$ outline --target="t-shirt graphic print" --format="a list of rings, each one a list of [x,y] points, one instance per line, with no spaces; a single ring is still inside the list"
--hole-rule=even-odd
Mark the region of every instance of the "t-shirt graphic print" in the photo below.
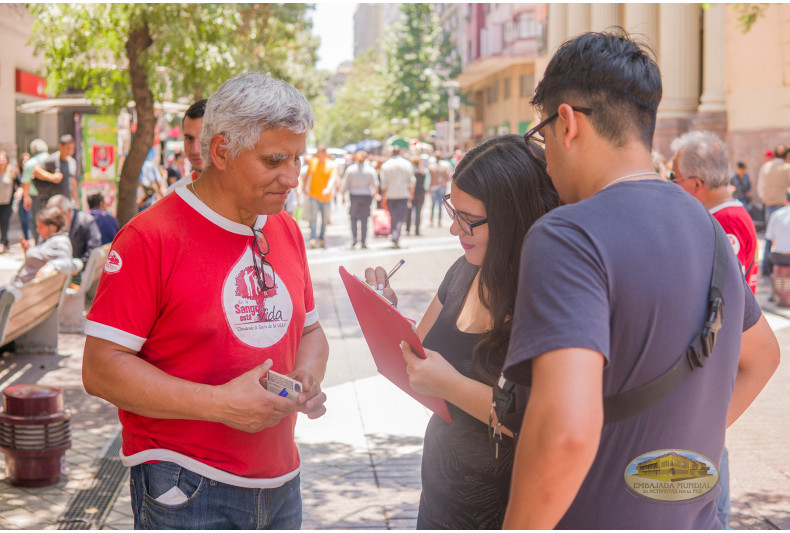
[[[222,299],[224,312],[229,326],[237,338],[249,346],[256,348],[267,348],[279,342],[287,331],[293,312],[293,302],[282,277],[277,275],[268,265],[261,265],[260,272],[264,280],[264,287],[273,287],[262,291],[253,261],[252,251],[249,247],[240,257],[230,270],[223,285]]]

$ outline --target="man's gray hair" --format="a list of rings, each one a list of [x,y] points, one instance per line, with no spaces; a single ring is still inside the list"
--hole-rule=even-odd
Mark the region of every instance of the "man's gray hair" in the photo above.
[[[277,128],[286,128],[297,134],[305,133],[313,126],[314,117],[311,105],[301,93],[285,81],[273,78],[263,72],[252,72],[239,75],[225,82],[218,91],[209,97],[206,106],[200,139],[201,143],[201,157],[206,168],[212,165],[210,153],[210,142],[213,137],[221,133],[227,142],[222,146],[228,150],[230,159],[236,159],[244,150],[250,150],[258,141],[262,131]]]
[[[677,164],[683,177],[696,177],[710,189],[714,189],[729,185],[728,175],[729,171],[729,162],[725,143],[713,133],[705,131],[691,131],[673,140],[670,147],[677,157]]]
[[[44,152],[48,152],[48,145],[43,139],[37,138],[30,142],[30,152],[32,157],[40,153]]]

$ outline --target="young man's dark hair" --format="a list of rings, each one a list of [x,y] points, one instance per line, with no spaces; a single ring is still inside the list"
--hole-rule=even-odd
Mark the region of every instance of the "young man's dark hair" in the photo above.
[[[657,109],[662,96],[662,84],[659,68],[651,56],[652,52],[646,45],[635,43],[621,27],[602,33],[588,33],[567,41],[560,46],[551,60],[531,102],[545,117],[555,112],[561,103],[591,108],[590,122],[601,136],[619,146],[629,137],[623,126],[633,128],[641,141],[648,149],[652,149],[652,141],[655,128]]]
[[[99,209],[101,204],[104,199],[102,193],[96,193],[87,197],[87,202],[89,209]]]
[[[192,104],[186,111],[184,115],[185,118],[196,119],[204,117],[207,100],[203,99]]]
[[[746,167],[745,163],[741,161],[739,161],[736,166],[740,169],[745,169]]]

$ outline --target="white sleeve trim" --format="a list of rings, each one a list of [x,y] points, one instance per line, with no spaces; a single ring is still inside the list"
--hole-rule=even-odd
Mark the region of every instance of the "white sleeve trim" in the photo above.
[[[316,308],[312,310],[307,312],[305,319],[305,327],[310,326],[318,322],[319,322],[319,316]]]
[[[94,337],[109,341],[130,349],[138,353],[147,339],[142,337],[137,336],[122,330],[92,321],[87,321],[85,328],[85,335]]]

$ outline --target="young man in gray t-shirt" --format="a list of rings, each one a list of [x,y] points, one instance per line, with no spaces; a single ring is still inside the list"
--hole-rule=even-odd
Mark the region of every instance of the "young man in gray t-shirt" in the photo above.
[[[779,349],[774,336],[744,280],[737,260],[728,247],[723,319],[713,354],[667,398],[638,415],[604,425],[603,398],[635,389],[663,374],[681,357],[708,317],[708,298],[714,254],[715,224],[702,205],[654,172],[650,154],[661,90],[660,71],[648,54],[622,33],[588,33],[563,43],[549,64],[532,100],[545,119],[526,135],[528,143],[545,138],[545,163],[564,204],[539,220],[525,238],[511,340],[504,371],[507,378],[530,387],[517,447],[510,500],[504,525],[505,529],[703,529],[719,527],[714,499],[718,491],[716,469],[721,457],[725,430],[751,403],[778,365]]]

